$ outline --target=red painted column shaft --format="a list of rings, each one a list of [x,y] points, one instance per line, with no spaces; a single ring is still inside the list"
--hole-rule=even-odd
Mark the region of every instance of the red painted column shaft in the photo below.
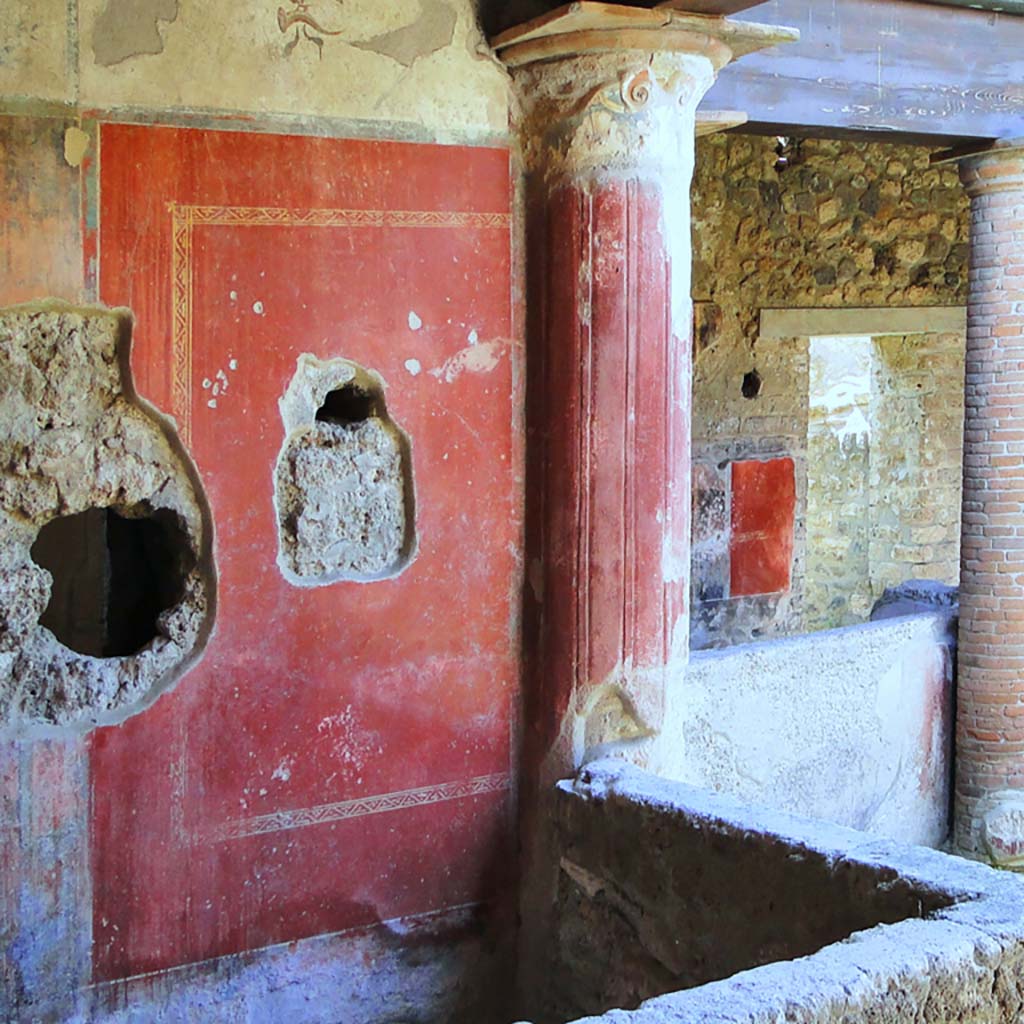
[[[528,388],[527,422],[527,591],[524,604],[527,686],[524,774],[541,785],[572,773],[584,760],[610,751],[647,765],[664,714],[666,688],[686,667],[689,637],[691,332],[689,191],[693,165],[696,106],[719,66],[707,54],[669,53],[653,64],[651,54],[622,50],[595,57],[570,57],[517,72],[517,81],[533,99],[523,126],[526,167]]]
[[[659,725],[668,666],[685,664],[688,640],[690,337],[672,329],[672,255],[665,243],[662,183],[636,176],[602,181],[566,182],[549,194],[532,197],[530,243],[533,279],[543,279],[545,300],[532,317],[529,430],[531,455],[530,520],[530,638],[542,688],[534,722],[541,730],[542,749],[549,750],[561,733],[580,758],[581,746],[637,740]],[[566,715],[572,715],[573,736],[567,735]]]
[[[958,851],[1013,867],[1024,866],[1024,143],[1006,143],[961,163],[961,176],[971,198],[971,257],[967,325],[963,511],[961,562],[955,796],[955,844]]]
[[[685,671],[689,647],[691,334],[692,330],[690,207],[697,106],[719,69],[736,56],[795,37],[787,30],[679,12],[580,2],[508,31],[493,42],[513,76],[525,184],[527,352],[527,464],[524,722],[521,770],[520,1015],[527,1017],[558,1017],[556,906],[564,868],[553,825],[556,812],[550,784],[595,757],[612,753],[654,769],[668,695]]]

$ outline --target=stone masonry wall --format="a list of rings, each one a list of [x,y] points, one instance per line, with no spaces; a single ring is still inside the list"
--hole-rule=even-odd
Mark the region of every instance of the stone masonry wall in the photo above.
[[[955,586],[959,575],[959,521],[963,415],[963,337],[954,333],[924,335],[813,339],[808,444],[807,550],[804,583],[804,629],[821,629],[863,622],[885,588],[913,578],[933,579]]]
[[[904,337],[888,336],[875,339],[872,390],[873,419],[879,426],[871,451],[870,498],[872,511],[869,550],[871,599],[876,601],[886,588],[913,577],[935,579],[954,586],[959,579],[959,544],[964,392],[964,340],[958,335],[934,334]]]
[[[739,803],[720,795],[664,781],[616,760],[585,765],[576,780],[559,783],[553,827],[558,843],[560,880],[549,972],[534,1024],[664,1024],[667,1020],[729,1024],[866,1024],[883,1021],[893,1024],[987,1024],[1020,1020],[1024,1004],[1021,968],[1024,958],[1023,884],[1021,877],[937,852],[880,840],[846,828]]]
[[[727,593],[702,602],[697,571],[694,578],[694,647],[711,646],[806,629],[804,599],[808,546],[804,526],[806,506],[809,367],[807,338],[759,339],[760,310],[771,308],[835,308],[963,305],[966,295],[968,236],[967,201],[953,168],[929,166],[930,150],[919,147],[826,140],[793,141],[780,155],[776,138],[729,134],[700,139],[693,191],[694,296],[696,311],[693,430],[695,474],[737,459],[792,457],[796,465],[797,503],[791,588],[787,593],[732,600]],[[926,415],[936,408],[954,418],[962,389],[947,356],[936,351],[937,341],[929,347],[916,344],[918,382],[929,379]],[[920,565],[907,575],[932,575],[950,564],[950,549],[928,549],[923,528],[934,523],[915,522],[917,551],[893,555],[878,546],[895,544],[902,527],[888,522],[870,549],[877,564]],[[934,481],[916,473],[895,481],[889,466],[880,469],[879,486],[904,510]],[[952,487],[938,469],[945,469],[949,446],[943,439],[938,463],[921,465],[944,482],[930,503],[951,515],[957,509]],[[893,337],[880,348],[899,362],[913,358],[905,343]],[[761,388],[754,398],[743,395],[743,376],[756,369]],[[883,424],[891,414],[893,432],[906,409],[890,403],[880,410]],[[695,520],[695,549],[702,550],[701,523]],[[933,430],[930,423],[925,447],[932,452]],[[714,554],[704,543],[704,558],[713,562]],[[948,537],[950,522],[942,522],[942,538]],[[892,581],[886,568],[878,581]]]

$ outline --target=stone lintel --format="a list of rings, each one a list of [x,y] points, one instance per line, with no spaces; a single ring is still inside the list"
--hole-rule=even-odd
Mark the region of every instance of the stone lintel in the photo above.
[[[690,53],[706,56],[718,70],[729,62],[752,52],[799,39],[798,30],[661,7],[650,9],[580,0],[501,33],[491,42],[503,63],[512,68],[535,62],[580,54],[625,49]]]
[[[705,111],[697,109],[696,118],[696,134],[698,138],[726,131],[744,125],[748,120],[748,114],[742,111],[724,110],[711,110]]]

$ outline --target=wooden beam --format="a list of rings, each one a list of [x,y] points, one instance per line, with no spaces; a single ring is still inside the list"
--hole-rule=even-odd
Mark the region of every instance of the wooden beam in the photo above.
[[[798,135],[868,135],[950,146],[1004,137],[1024,136],[1024,18],[933,3],[887,0],[775,0],[752,7],[744,16],[759,22],[798,28],[801,41],[750,55],[723,70],[704,102],[709,109],[740,109],[749,112],[749,130]]]
[[[697,112],[695,133],[698,138],[737,128],[745,124],[747,120],[746,112],[734,111],[722,111],[701,109]]]
[[[941,5],[984,10],[1000,13],[1007,13],[1017,15],[1024,15],[1024,0],[923,0],[921,1]]]

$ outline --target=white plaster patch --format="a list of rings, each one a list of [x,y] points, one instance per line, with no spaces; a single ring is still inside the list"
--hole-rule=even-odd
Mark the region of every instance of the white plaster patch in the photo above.
[[[415,331],[420,329],[422,326],[422,319],[413,311],[408,312],[408,325],[410,329]]]
[[[404,365],[406,369],[412,376],[416,376],[422,372],[422,366],[419,360],[413,358],[405,361]]]
[[[258,315],[264,315],[264,306],[262,302],[257,300],[258,301],[254,302],[252,308],[254,313]]]
[[[435,377],[447,383],[454,382],[463,372],[486,373],[493,371],[500,362],[507,343],[505,339],[497,339],[483,344],[473,344],[461,350],[438,367],[432,368],[429,372]]]

